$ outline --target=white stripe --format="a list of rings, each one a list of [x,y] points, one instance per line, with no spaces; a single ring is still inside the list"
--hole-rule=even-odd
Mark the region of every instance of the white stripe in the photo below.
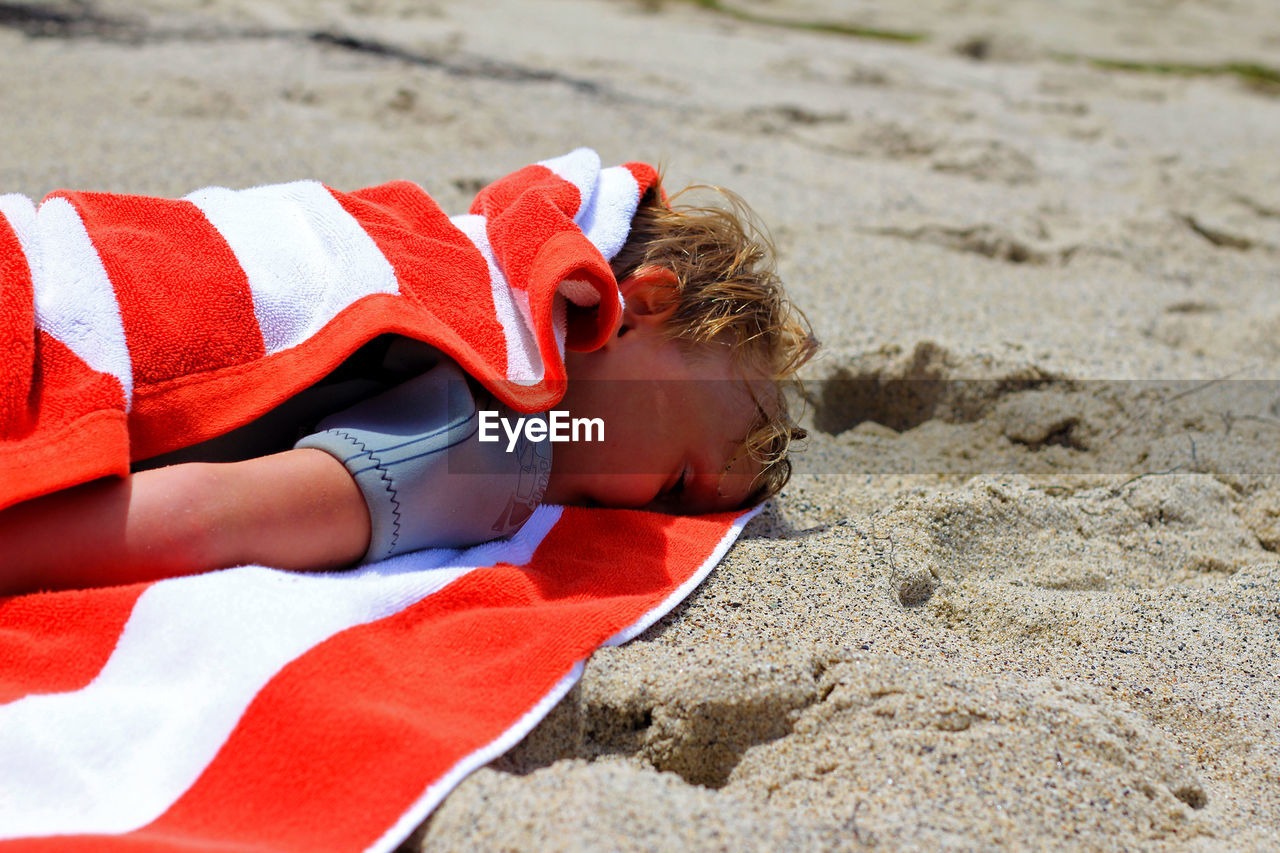
[[[639,186],[630,170],[624,167],[610,167],[600,172],[596,193],[590,197],[580,210],[575,222],[606,259],[610,260],[617,255],[625,243],[640,199]]]
[[[622,166],[601,169],[599,157],[592,149],[581,148],[560,157],[538,162],[579,189],[580,203],[573,220],[606,259],[612,259],[624,246],[640,197],[639,186],[630,170]]]
[[[80,691],[27,697],[0,707],[0,766],[14,771],[0,775],[0,838],[132,831],[156,820],[192,785],[216,755],[254,697],[288,663],[339,631],[389,616],[417,602],[475,568],[499,563],[525,564],[563,512],[560,506],[541,506],[515,537],[465,550],[426,550],[339,574],[297,574],[249,567],[160,582],[141,595],[109,661],[92,683]]]
[[[327,189],[314,180],[236,190],[217,187],[204,188],[187,196],[224,237],[247,276],[255,311],[268,355],[293,347],[310,337],[350,304],[367,295],[399,292],[394,269],[359,222],[347,213]]]
[[[580,197],[579,209],[575,213],[575,219],[587,206],[596,193],[600,172],[601,161],[598,154],[594,150],[584,147],[552,159],[540,161],[536,164],[545,167],[566,181],[577,187]]]
[[[65,198],[55,198],[45,201],[37,211],[30,200],[21,194],[0,195],[0,209],[13,228],[28,262],[33,284],[36,327],[48,333],[65,345],[92,369],[115,377],[122,385],[126,412],[131,407],[133,387],[132,367],[119,307],[111,281],[77,211]]]
[[[511,287],[497,262],[487,234],[487,223],[484,217],[476,215],[451,216],[451,221],[476,247],[486,262],[496,318],[503,330],[506,347],[507,380],[523,384],[535,384],[543,378],[545,369],[533,332],[531,312],[526,292]]]

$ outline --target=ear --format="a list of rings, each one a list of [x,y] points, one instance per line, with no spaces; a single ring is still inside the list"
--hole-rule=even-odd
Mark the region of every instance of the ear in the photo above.
[[[655,266],[644,266],[618,284],[625,303],[620,334],[628,330],[648,325],[659,326],[668,319],[677,307],[678,280],[672,270]]]

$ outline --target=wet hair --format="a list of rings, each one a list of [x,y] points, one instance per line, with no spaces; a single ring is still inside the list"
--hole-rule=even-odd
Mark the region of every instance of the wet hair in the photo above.
[[[778,493],[789,480],[793,469],[787,454],[793,442],[806,438],[806,431],[796,424],[787,405],[785,385],[798,382],[797,373],[819,348],[806,316],[788,300],[774,266],[775,249],[769,235],[743,200],[730,190],[695,184],[667,199],[656,185],[641,200],[626,243],[610,264],[619,282],[645,267],[660,267],[674,273],[675,282],[670,299],[674,306],[663,333],[681,342],[690,354],[714,345],[729,345],[737,366],[770,382],[775,392],[764,402],[748,384],[759,415],[746,438],[743,449],[762,466],[748,503],[759,503]],[[684,200],[710,196],[714,204]]]

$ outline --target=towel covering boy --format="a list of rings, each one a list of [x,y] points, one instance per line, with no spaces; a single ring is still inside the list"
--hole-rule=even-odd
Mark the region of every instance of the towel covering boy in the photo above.
[[[607,421],[606,442],[560,446],[545,500],[701,512],[759,501],[777,491],[788,477],[787,443],[798,434],[776,385],[812,354],[815,343],[771,272],[767,242],[746,224],[744,210],[674,206],[664,199],[654,169],[639,163],[602,170],[594,152],[582,149],[513,173],[480,191],[469,215],[450,219],[415,185],[401,182],[345,194],[308,182],[240,191],[207,188],[179,201],[87,193],[55,193],[36,210],[23,196],[0,196],[0,318],[7,341],[0,379],[0,520],[0,542],[6,557],[0,590],[125,583],[251,562],[287,568],[334,568],[371,555],[371,506],[351,472],[331,450],[304,447],[226,464],[192,462],[131,473],[143,460],[204,445],[277,409],[337,373],[365,346],[390,335],[418,340],[444,353],[500,406],[531,413],[557,405]]]

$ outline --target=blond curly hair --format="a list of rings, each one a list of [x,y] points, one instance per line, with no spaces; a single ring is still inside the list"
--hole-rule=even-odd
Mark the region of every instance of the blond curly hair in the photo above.
[[[774,267],[775,251],[771,238],[744,201],[736,194],[720,187],[693,185],[666,199],[656,185],[641,200],[626,243],[610,263],[616,279],[621,282],[643,267],[659,267],[673,272],[676,283],[670,298],[675,306],[663,331],[693,351],[705,344],[729,344],[738,364],[772,382],[776,393],[764,404],[751,389],[758,414],[742,449],[762,466],[748,503],[759,503],[778,493],[790,479],[792,468],[788,454],[793,442],[806,438],[806,431],[795,423],[786,401],[785,384],[798,382],[797,372],[813,356],[819,345],[804,314],[788,300]],[[684,203],[682,198],[713,194],[717,204]]]

